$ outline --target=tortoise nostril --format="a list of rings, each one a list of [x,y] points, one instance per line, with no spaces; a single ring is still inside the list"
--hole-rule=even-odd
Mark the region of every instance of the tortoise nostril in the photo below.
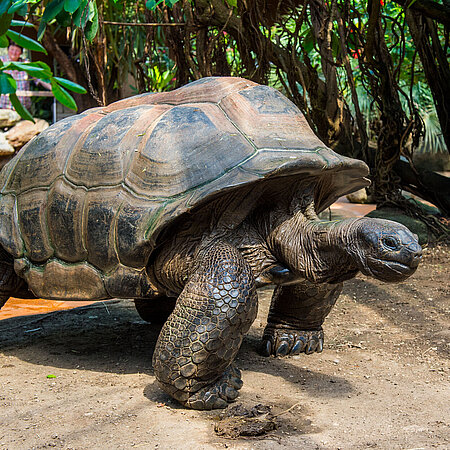
[[[411,262],[414,267],[417,267],[420,262],[422,258],[422,252],[421,250],[416,252],[411,255]]]

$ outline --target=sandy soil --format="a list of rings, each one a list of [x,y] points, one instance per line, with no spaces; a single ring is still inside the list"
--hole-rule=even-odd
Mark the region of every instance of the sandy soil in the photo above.
[[[450,310],[449,262],[450,250],[447,246],[426,251],[424,263],[410,280],[398,285],[388,285],[360,276],[347,284],[344,293],[325,323],[326,343],[324,353],[279,359],[262,357],[257,352],[270,300],[270,290],[261,291],[259,314],[240,351],[237,362],[243,373],[244,384],[238,401],[248,408],[260,403],[270,407],[279,424],[278,429],[258,438],[224,439],[213,431],[218,412],[200,412],[183,409],[156,386],[151,364],[151,356],[159,330],[140,320],[131,301],[114,301],[41,315],[12,318],[0,321],[0,449],[40,449],[44,448],[79,449],[180,448],[211,449],[222,448],[255,449],[289,448],[302,449],[450,449],[449,328],[448,314]]]

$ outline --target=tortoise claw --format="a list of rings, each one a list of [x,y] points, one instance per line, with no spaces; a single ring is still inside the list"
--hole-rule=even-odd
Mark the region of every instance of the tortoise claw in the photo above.
[[[322,330],[306,330],[284,329],[279,329],[268,326],[265,331],[262,342],[261,353],[264,356],[278,356],[297,355],[301,353],[311,354],[315,352],[322,352],[323,350],[324,335]]]
[[[288,342],[284,341],[278,346],[277,350],[276,348],[275,356],[286,356],[289,352],[289,346]]]
[[[295,343],[292,348],[290,353],[293,355],[297,355],[300,353],[305,351],[306,343],[306,341],[304,337],[300,336]]]
[[[271,340],[263,340],[261,348],[261,352],[262,356],[270,356],[272,353],[272,344]]]

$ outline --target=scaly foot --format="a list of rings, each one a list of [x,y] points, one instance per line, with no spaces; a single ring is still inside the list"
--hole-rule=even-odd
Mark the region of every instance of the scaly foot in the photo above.
[[[268,325],[265,330],[263,335],[261,352],[263,356],[268,356],[272,355],[277,356],[296,355],[303,352],[309,354],[316,352],[323,352],[324,334],[322,329],[316,330],[299,330],[291,328],[275,328]]]
[[[243,383],[241,379],[241,372],[232,364],[217,381],[211,385],[203,388],[193,394],[184,404],[188,407],[198,410],[207,410],[224,408],[238,397],[238,390],[242,387]]]

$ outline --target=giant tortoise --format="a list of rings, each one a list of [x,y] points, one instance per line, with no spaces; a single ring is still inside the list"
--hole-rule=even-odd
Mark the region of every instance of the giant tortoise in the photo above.
[[[12,296],[72,300],[94,300],[132,297],[142,318],[163,324],[152,359],[159,386],[185,406],[197,409],[223,408],[237,397],[242,381],[233,361],[257,311],[257,287],[276,285],[263,338],[262,351],[267,357],[323,351],[322,323],[342,290],[342,283],[360,272],[388,282],[403,281],[416,270],[422,255],[416,237],[406,227],[392,221],[363,218],[327,222],[316,216],[339,197],[367,185],[368,168],[363,162],[338,155],[316,138],[298,108],[276,90],[241,78],[205,78],[168,93],[143,94],[73,116],[54,124],[25,146],[0,172],[0,307]]]

